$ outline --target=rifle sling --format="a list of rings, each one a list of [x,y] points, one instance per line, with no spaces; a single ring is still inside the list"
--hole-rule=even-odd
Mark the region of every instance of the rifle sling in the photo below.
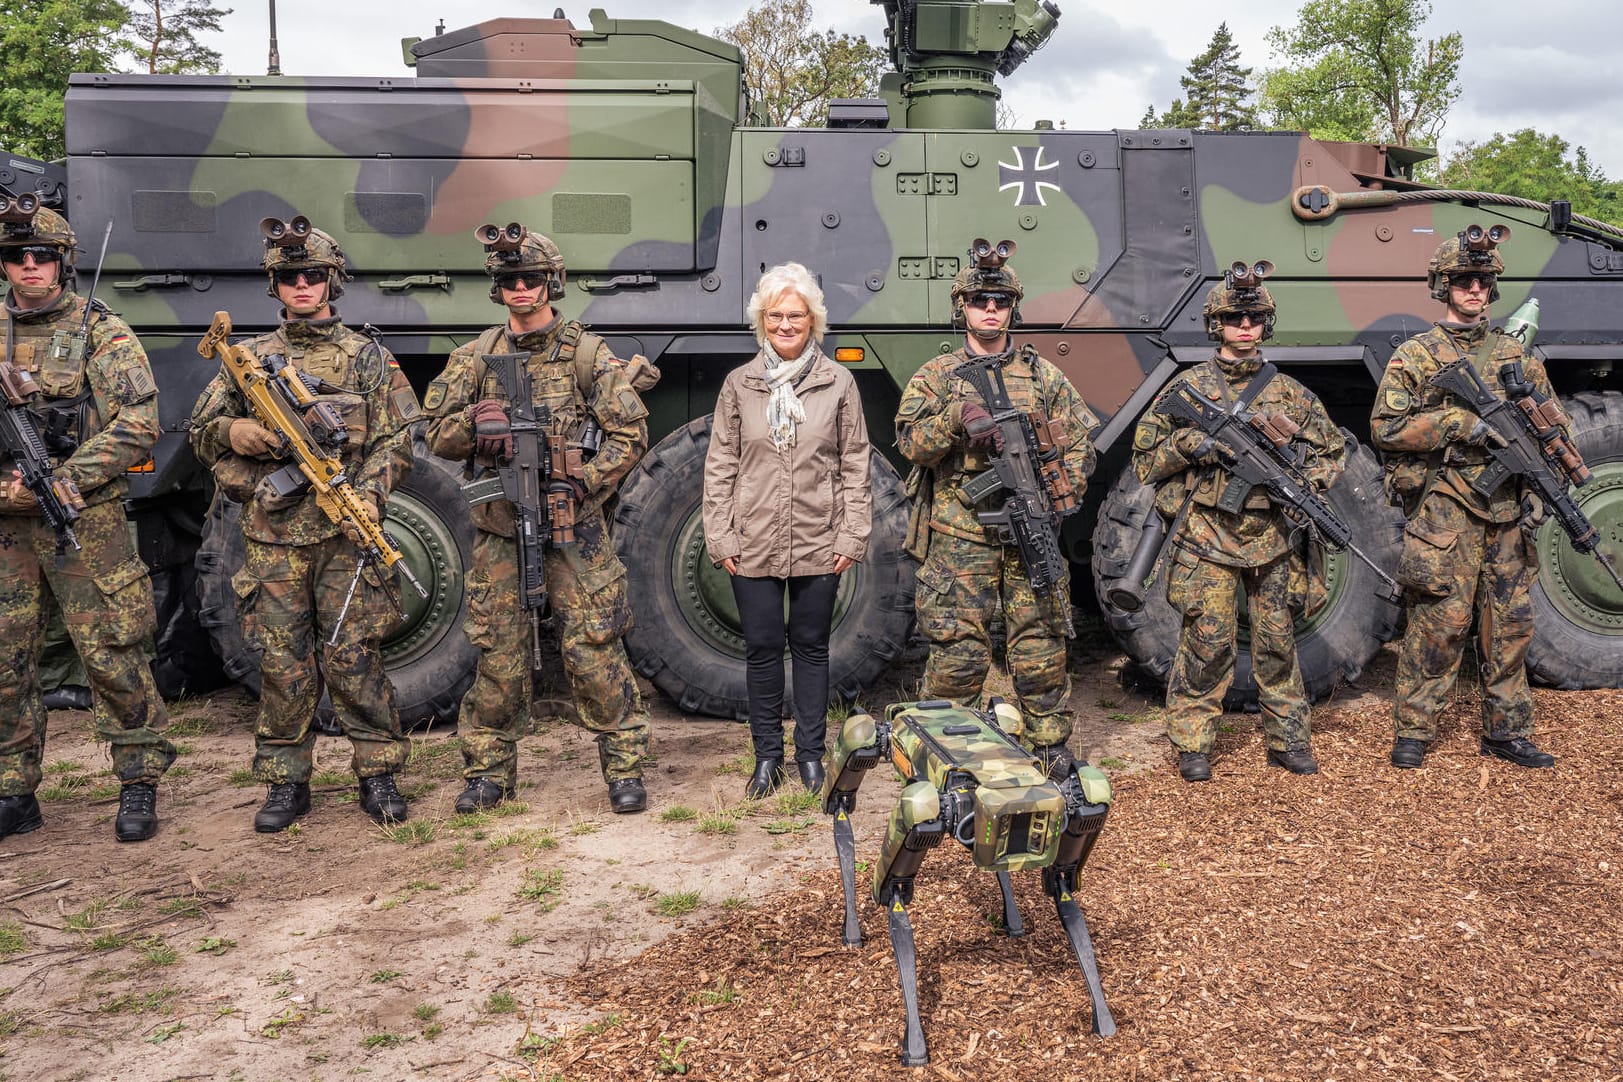
[[[1418,514],[1440,478],[1447,449],[1447,443],[1427,454],[1427,467],[1419,496],[1414,505],[1414,513]],[[1485,383],[1489,382],[1484,372],[1484,364],[1490,361],[1497,344],[1498,328],[1491,328],[1484,334],[1482,342],[1473,353],[1468,354],[1456,345],[1459,360],[1469,362],[1483,378]]]
[[[1228,382],[1214,356],[1208,360],[1216,372],[1219,389],[1223,399],[1225,411],[1234,414],[1249,407],[1279,372],[1271,361],[1264,361],[1237,399],[1230,400]],[[1231,476],[1217,502],[1217,506],[1236,515],[1241,511],[1252,486],[1238,478]]]

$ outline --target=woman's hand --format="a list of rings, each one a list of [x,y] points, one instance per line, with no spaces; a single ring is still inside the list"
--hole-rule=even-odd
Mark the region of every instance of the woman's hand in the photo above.
[[[850,558],[844,555],[836,555],[833,567],[833,573],[837,575],[842,574],[854,565],[854,561]]]
[[[738,566],[737,559],[733,557],[728,557],[723,560],[721,565],[731,577],[738,575]]]

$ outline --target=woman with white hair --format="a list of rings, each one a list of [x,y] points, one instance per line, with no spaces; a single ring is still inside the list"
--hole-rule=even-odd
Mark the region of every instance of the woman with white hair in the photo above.
[[[746,310],[762,350],[726,377],[717,402],[705,468],[703,514],[708,557],[730,575],[745,640],[750,730],[757,765],[745,788],[747,797],[763,798],[784,782],[784,647],[787,640],[792,662],[795,759],[801,783],[810,791],[821,789],[829,686],[829,641],[839,576],[864,558],[870,529],[869,445],[860,396],[853,376],[822,352],[819,344],[827,331],[827,313],[822,290],[805,266],[790,262],[765,271]]]

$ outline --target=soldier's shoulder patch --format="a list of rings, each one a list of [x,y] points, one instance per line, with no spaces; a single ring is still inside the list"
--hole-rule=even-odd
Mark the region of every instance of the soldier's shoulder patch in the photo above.
[[[130,364],[123,375],[125,398],[132,403],[140,402],[155,395],[158,390],[149,367],[144,364]]]
[[[1405,412],[1410,409],[1412,402],[1409,392],[1401,388],[1390,387],[1385,390],[1384,400],[1388,409],[1399,412]]]
[[[415,421],[423,415],[414,391],[407,386],[390,391],[390,396],[395,410],[402,420],[408,422]]]
[[[1133,445],[1136,450],[1147,451],[1153,448],[1160,437],[1160,426],[1151,420],[1146,419],[1140,421],[1135,429]]]
[[[434,380],[429,384],[423,399],[423,409],[432,412],[439,410],[444,403],[448,392],[447,384],[441,380]]]

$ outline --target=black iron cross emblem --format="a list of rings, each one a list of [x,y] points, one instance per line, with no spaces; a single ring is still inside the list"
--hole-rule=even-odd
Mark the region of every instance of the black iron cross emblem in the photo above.
[[[1055,176],[1059,167],[1057,162],[1043,163],[1044,148],[1040,145],[1035,148],[1019,146],[1012,147],[1018,159],[1016,163],[999,162],[999,192],[1014,188],[1019,190],[1015,205],[1046,205],[1042,190],[1046,187],[1057,192],[1060,188],[1058,184],[1046,179],[1039,179],[1040,175],[1052,171]],[[1028,165],[1026,161],[1027,153],[1034,149],[1034,160]]]

